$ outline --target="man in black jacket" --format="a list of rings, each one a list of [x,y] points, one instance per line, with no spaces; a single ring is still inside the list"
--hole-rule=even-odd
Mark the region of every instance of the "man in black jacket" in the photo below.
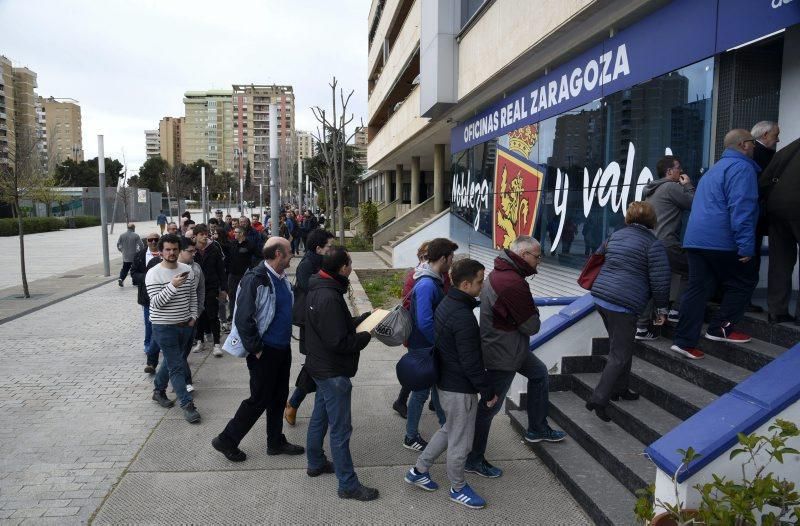
[[[441,406],[446,416],[445,424],[435,433],[417,461],[405,476],[405,481],[428,491],[436,490],[439,486],[430,478],[429,469],[440,455],[447,449],[447,475],[451,485],[449,495],[453,501],[471,508],[483,508],[486,503],[465,481],[465,465],[468,454],[472,448],[478,404],[478,392],[489,408],[497,404],[497,398],[483,364],[479,324],[473,312],[478,305],[476,298],[480,293],[483,284],[485,267],[476,260],[464,259],[455,263],[451,269],[452,285],[447,295],[440,303],[435,312],[435,352],[439,376],[436,387]]]
[[[130,271],[133,284],[138,287],[137,298],[137,303],[142,305],[145,329],[144,350],[147,357],[144,372],[154,375],[157,368],[160,350],[158,344],[152,336],[152,326],[149,315],[150,300],[146,290],[145,279],[147,271],[161,261],[160,253],[158,249],[159,233],[152,232],[146,236],[146,246],[135,254]]]
[[[316,229],[308,237],[304,256],[297,268],[294,289],[293,324],[299,327],[299,350],[302,355],[307,354],[305,347],[305,319],[306,297],[311,276],[317,273],[321,268],[323,257],[329,253],[334,235],[326,230]],[[316,391],[316,386],[305,368],[302,368],[298,375],[295,389],[287,403],[284,416],[289,425],[295,425],[297,410],[307,394]]]
[[[352,430],[351,419],[351,401],[352,385],[350,380],[356,373],[361,350],[370,342],[369,332],[356,333],[356,327],[369,313],[356,318],[351,317],[344,296],[349,285],[348,277],[352,270],[352,263],[349,255],[344,247],[334,247],[323,259],[321,271],[310,278],[306,312],[306,349],[308,354],[305,366],[317,385],[315,403],[307,434],[307,474],[312,477],[327,473],[335,472],[338,480],[338,494],[339,498],[366,501],[377,499],[378,490],[361,485],[355,473],[349,447]],[[327,460],[323,448],[323,440],[330,426],[330,444],[333,463]]]
[[[253,258],[259,256],[259,248],[246,238],[245,231],[241,226],[234,227],[234,239],[229,245],[228,254],[225,261],[227,273],[227,291],[230,297],[228,302],[229,308],[228,321],[232,323],[237,290],[242,277],[251,266]]]
[[[226,300],[227,278],[225,272],[224,254],[219,244],[210,239],[210,233],[208,227],[204,224],[196,224],[194,230],[196,247],[195,260],[202,268],[205,279],[206,294],[205,299],[205,309],[198,320],[196,332],[197,342],[194,351],[200,350],[197,346],[202,345],[205,333],[211,332],[213,336],[213,354],[220,358],[223,354],[220,344],[219,300]]]

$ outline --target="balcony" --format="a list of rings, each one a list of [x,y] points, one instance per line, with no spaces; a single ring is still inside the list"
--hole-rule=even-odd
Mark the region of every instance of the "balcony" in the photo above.
[[[390,154],[423,129],[428,124],[429,119],[419,117],[420,104],[419,100],[420,94],[419,86],[415,86],[413,90],[394,114],[393,113],[386,123],[370,140],[367,151],[367,167],[372,166]]]
[[[387,96],[392,90],[400,75],[404,72],[415,52],[419,49],[420,39],[421,1],[417,0],[413,3],[404,22],[392,44],[391,50],[387,60],[382,69],[369,94],[368,107],[370,117],[374,116],[374,112],[382,104]]]

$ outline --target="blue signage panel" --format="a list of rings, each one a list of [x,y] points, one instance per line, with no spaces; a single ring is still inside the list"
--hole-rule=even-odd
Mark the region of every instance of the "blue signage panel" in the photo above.
[[[731,48],[779,30],[800,23],[800,0],[719,0],[716,51],[721,52]]]

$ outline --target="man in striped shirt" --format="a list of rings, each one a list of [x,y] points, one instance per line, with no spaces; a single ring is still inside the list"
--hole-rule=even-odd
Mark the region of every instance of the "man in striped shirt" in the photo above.
[[[163,407],[172,407],[175,402],[167,397],[166,390],[168,379],[172,383],[187,421],[191,423],[200,422],[200,415],[193,403],[192,394],[186,390],[186,363],[183,357],[183,349],[187,347],[193,334],[193,327],[198,317],[197,306],[196,278],[191,267],[178,261],[181,245],[179,236],[168,233],[159,240],[158,246],[163,261],[149,270],[145,278],[147,293],[150,299],[150,319],[153,329],[153,336],[161,349],[163,360],[155,377],[153,399]]]

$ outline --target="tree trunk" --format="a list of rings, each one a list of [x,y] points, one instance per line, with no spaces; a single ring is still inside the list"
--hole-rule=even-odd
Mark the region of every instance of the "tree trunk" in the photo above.
[[[343,201],[341,184],[338,176],[335,180],[337,200],[338,207],[336,211],[337,222],[339,229],[339,241],[341,246],[345,246],[345,233],[343,211]]]
[[[25,258],[24,236],[22,216],[19,206],[19,199],[15,197],[14,208],[16,209],[18,225],[18,232],[20,251],[20,266],[23,289],[23,296],[26,298],[30,298],[29,290],[26,271]]]

